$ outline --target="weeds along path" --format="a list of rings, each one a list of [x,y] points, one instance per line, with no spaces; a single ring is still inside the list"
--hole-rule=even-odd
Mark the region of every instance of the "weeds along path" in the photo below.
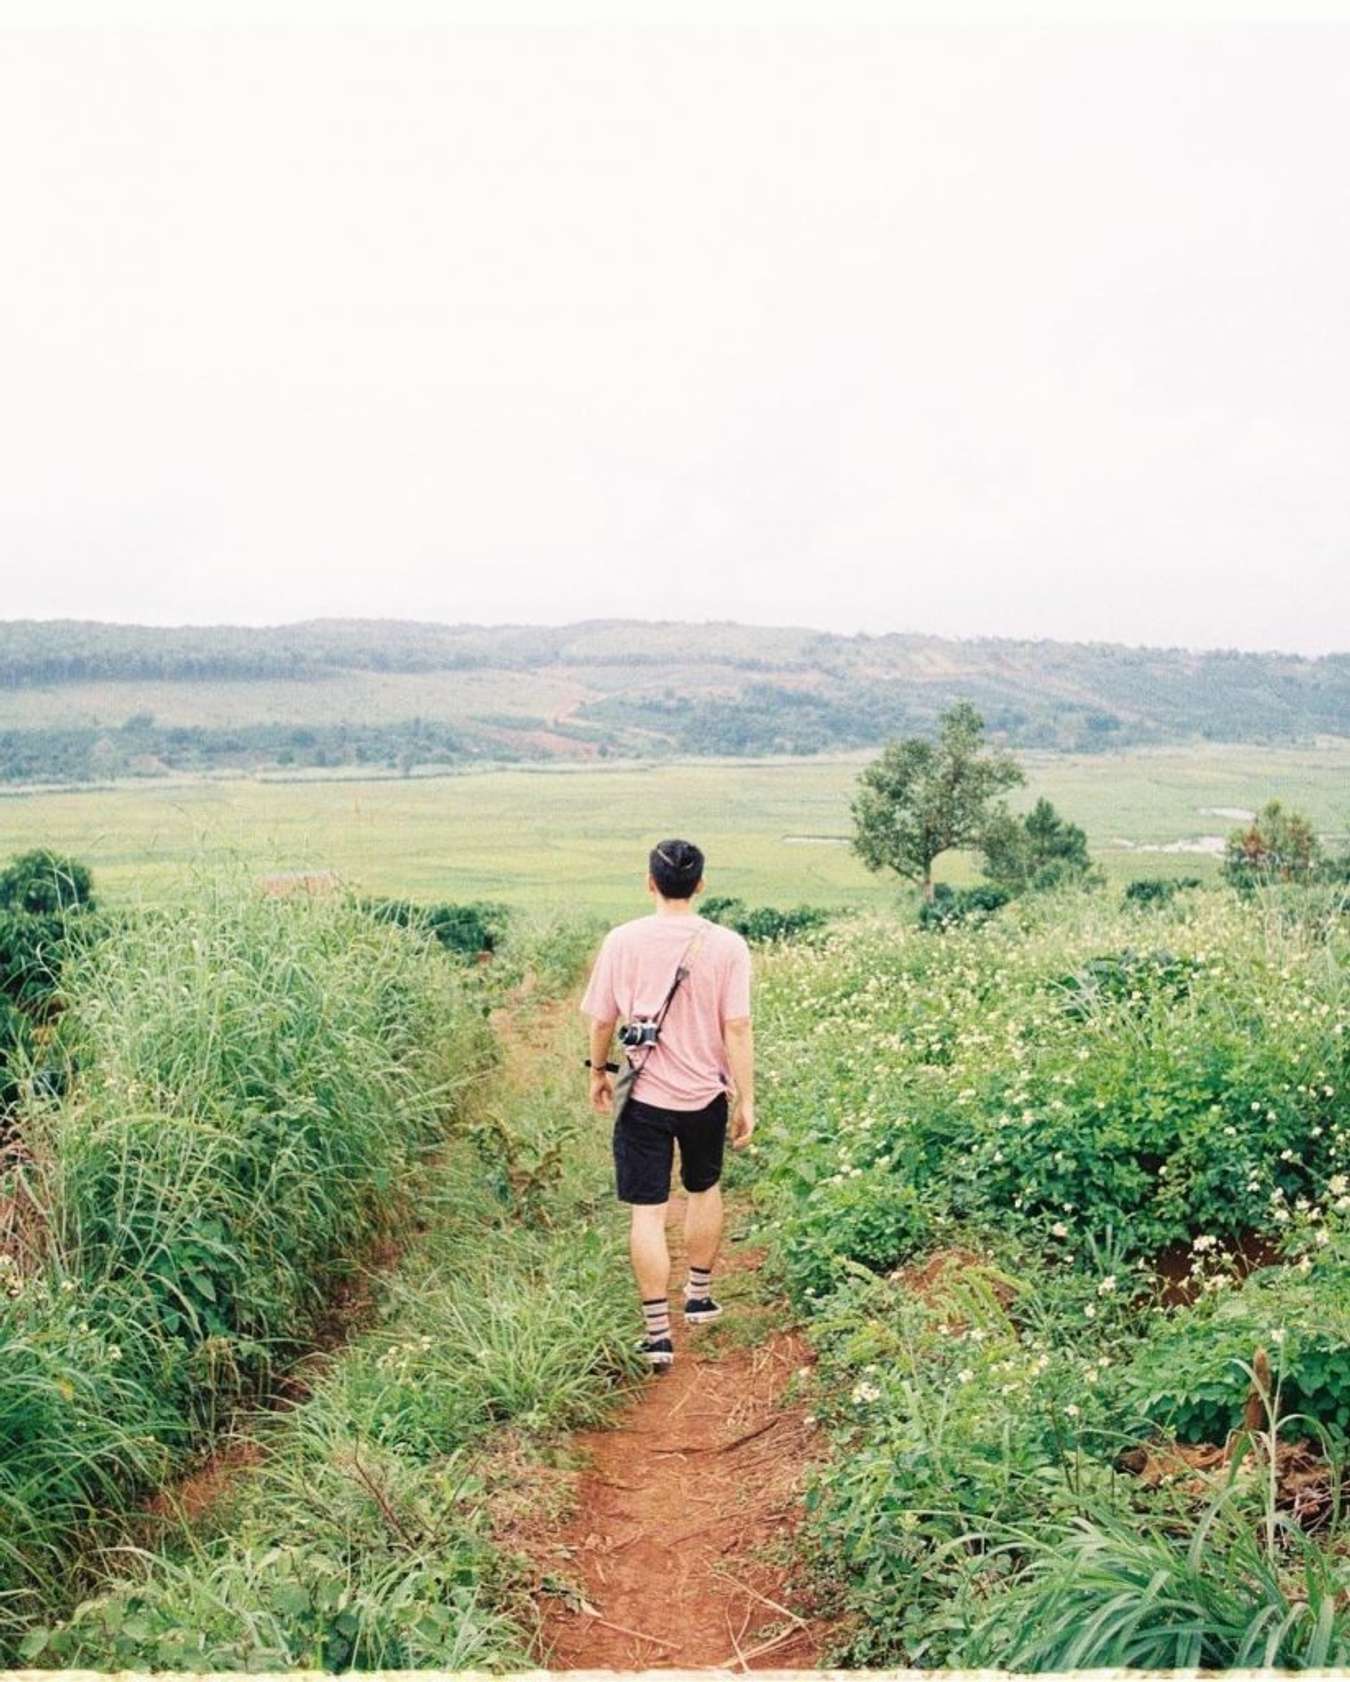
[[[621,1230],[607,1189],[605,1140],[579,1103],[576,1001],[556,1004],[545,982],[513,996],[496,1023],[505,1057],[473,1083],[446,1147],[427,1157],[410,1192],[416,1202],[405,1243],[361,1269],[370,1303],[357,1317],[336,1315],[332,1338],[289,1374],[283,1405],[240,1416],[231,1441],[129,1518],[126,1546],[92,1553],[70,1599],[47,1597],[18,1656],[73,1670],[198,1671],[374,1670],[519,1671],[530,1661],[534,1572],[493,1542],[497,1511],[525,1488],[534,1502],[551,1477],[560,1499],[570,1487],[554,1458],[566,1432],[598,1424],[620,1406],[633,1371]]]
[[[801,1514],[802,1481],[815,1447],[804,1409],[784,1400],[790,1379],[810,1358],[804,1341],[793,1331],[777,1330],[782,1305],[764,1300],[757,1253],[731,1244],[718,1276],[718,1290],[727,1310],[721,1322],[706,1328],[684,1328],[675,1314],[676,1363],[670,1372],[644,1380],[632,1404],[606,1429],[580,1433],[572,1440],[584,1458],[573,1509],[561,1528],[534,1545],[539,1567],[566,1590],[540,1596],[539,1660],[551,1669],[798,1668],[816,1665],[825,1636],[792,1590],[793,1536]],[[671,1204],[674,1301],[680,1296],[682,1199]],[[734,1233],[738,1211],[731,1201],[728,1227]]]

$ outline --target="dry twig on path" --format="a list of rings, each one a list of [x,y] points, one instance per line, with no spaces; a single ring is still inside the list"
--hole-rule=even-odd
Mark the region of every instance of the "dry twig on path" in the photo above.
[[[676,1445],[668,1447],[656,1447],[651,1451],[655,1454],[666,1454],[675,1455],[687,1453],[726,1453],[764,1434],[781,1422],[783,1416],[779,1413],[765,1423],[723,1444],[685,1445]]]
[[[678,1651],[676,1644],[631,1628],[607,1620],[583,1605],[583,1610],[597,1624],[614,1632],[655,1644],[670,1651]]]

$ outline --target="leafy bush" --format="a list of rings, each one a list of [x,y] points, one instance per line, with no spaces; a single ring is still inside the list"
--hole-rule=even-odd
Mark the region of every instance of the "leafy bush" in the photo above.
[[[1091,957],[1073,973],[1059,978],[1054,984],[1063,994],[1063,1009],[1072,1019],[1083,1020],[1106,1004],[1140,1004],[1161,995],[1177,1000],[1185,997],[1197,968],[1196,962],[1169,951],[1139,952],[1126,946],[1121,952]]]
[[[19,910],[0,910],[0,993],[31,1017],[42,1017],[56,995],[70,928],[70,920],[61,914],[36,914]]]
[[[980,839],[987,874],[994,883],[1008,890],[1010,895],[1046,890],[1074,883],[1100,883],[1102,878],[1092,865],[1087,850],[1086,831],[1062,818],[1043,795],[1026,815],[1016,818],[1003,806],[992,814]]]
[[[967,888],[953,889],[948,883],[935,884],[933,900],[921,900],[918,915],[918,925],[921,929],[941,931],[965,922],[977,922],[999,910],[1015,897],[1009,888],[993,884],[980,884]]]
[[[821,952],[788,952],[767,966],[761,987],[767,1194],[783,1189],[782,1222],[790,1243],[814,1225],[832,1177],[857,1171],[880,1192],[898,1163],[928,1208],[981,1224],[1045,1234],[1057,1224],[1088,1235],[1111,1228],[1131,1259],[1202,1232],[1233,1237],[1268,1224],[1271,1194],[1312,1195],[1344,1167],[1350,1138],[1337,1126],[1350,1067],[1350,1012],[1333,947],[1304,928],[1249,919],[1234,895],[1190,896],[1169,911],[1169,946],[1140,956],[1127,946],[1134,915],[1089,894],[1021,901],[999,918],[950,930],[940,942],[876,923],[828,938]]]
[[[1233,831],[1228,837],[1221,869],[1226,879],[1241,891],[1248,892],[1265,882],[1306,882],[1313,879],[1323,861],[1321,844],[1310,821],[1302,814],[1284,809],[1279,799],[1271,799],[1247,827]]]
[[[1143,906],[1158,906],[1168,904],[1178,892],[1202,886],[1201,878],[1194,877],[1180,877],[1172,878],[1150,877],[1132,879],[1124,888],[1124,900],[1128,903]]]
[[[76,909],[94,909],[91,872],[83,864],[46,849],[38,849],[16,857],[0,874],[0,909],[45,917]]]
[[[1254,1547],[1257,1523],[1279,1533],[1284,1512],[1261,1513],[1260,1480],[1242,1482],[1235,1509],[1196,1526],[1189,1492],[1122,1475],[1121,1453],[1167,1430],[1221,1440],[1240,1415],[1257,1346],[1271,1352],[1284,1413],[1300,1407],[1338,1456],[1350,1432],[1350,1264],[1338,1223],[1350,1213],[1350,1133],[1344,1099],[1350,1068],[1349,932],[1344,921],[1252,913],[1241,897],[1221,890],[1156,904],[1157,947],[1138,948],[1139,910],[1091,892],[1029,897],[936,939],[880,918],[835,927],[818,945],[776,952],[763,963],[758,1000],[762,1091],[758,1196],[773,1265],[803,1310],[819,1354],[808,1397],[834,1448],[813,1479],[808,1534],[850,1664],[923,1666],[1307,1662],[1345,1648],[1335,1549],[1305,1553],[1297,1536]],[[1290,1261],[1237,1285],[1216,1270],[1193,1307],[1163,1312],[1150,1282],[1160,1250],[1183,1239],[1207,1257],[1254,1232],[1283,1234]]]
[[[1350,1435],[1350,1260],[1323,1261],[1305,1274],[1287,1267],[1257,1270],[1238,1288],[1214,1293],[1160,1321],[1134,1355],[1129,1375],[1142,1409],[1184,1441],[1222,1442],[1240,1423],[1244,1402],[1252,1387],[1252,1363],[1257,1348],[1268,1351],[1279,1416],[1297,1415],[1290,1428],[1306,1437],[1310,1419],[1345,1437]]]
[[[829,921],[829,913],[820,908],[805,906],[784,910],[768,907],[749,908],[738,898],[723,896],[711,896],[702,901],[701,912],[710,920],[733,929],[751,943],[788,941],[823,927]]]
[[[18,1068],[34,1054],[33,1024],[47,1021],[56,1009],[62,968],[77,938],[84,943],[97,931],[91,873],[82,864],[41,848],[16,857],[0,874],[0,1106],[10,1106],[18,1096]]]
[[[506,906],[491,902],[435,903],[426,904],[400,899],[369,899],[363,902],[367,910],[379,920],[405,928],[414,928],[435,939],[445,950],[472,957],[484,952],[493,953],[503,938],[511,915]]]

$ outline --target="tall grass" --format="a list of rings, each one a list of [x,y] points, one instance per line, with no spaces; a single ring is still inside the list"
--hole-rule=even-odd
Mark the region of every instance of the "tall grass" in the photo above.
[[[43,1103],[34,1088],[20,1122],[29,1155],[9,1189],[41,1212],[42,1262],[24,1277],[9,1269],[12,1295],[0,1300],[0,1657],[39,1610],[69,1598],[71,1560],[114,1533],[119,1514],[167,1476],[240,1400],[263,1392],[277,1363],[307,1341],[326,1299],[369,1243],[408,1216],[407,1184],[423,1152],[444,1136],[459,1092],[490,1055],[481,1009],[447,961],[339,899],[267,900],[232,882],[207,885],[176,911],[133,916],[79,960],[69,978],[56,1049],[70,1064],[64,1099]]]
[[[607,1180],[607,1128],[584,1112],[576,1059],[579,1025],[571,1009],[531,992],[502,1025],[523,1038],[504,1070],[476,1093],[469,1125],[419,1186],[418,1235],[379,1283],[374,1323],[310,1376],[311,1391],[297,1406],[253,1421],[254,1465],[236,1472],[208,1514],[170,1525],[156,1547],[106,1551],[98,1577],[71,1614],[30,1631],[28,1656],[43,1665],[96,1668],[227,1670],[349,1668],[519,1669],[528,1665],[534,1576],[516,1562],[496,1514],[559,1498],[556,1434],[599,1422],[637,1368],[623,1235]],[[568,977],[570,964],[535,963],[544,991]]]
[[[1274,1515],[1276,1538],[1268,1542],[1237,1490],[1229,1486],[1189,1530],[1108,1510],[1074,1520],[1060,1535],[1028,1534],[1008,1544],[1026,1556],[1020,1579],[973,1618],[973,1629],[960,1653],[969,1664],[1035,1672],[1093,1669],[1189,1670],[1195,1667],[1313,1669],[1345,1665],[1350,1656],[1350,1623],[1344,1610],[1345,1574],[1337,1559],[1282,1515]]]

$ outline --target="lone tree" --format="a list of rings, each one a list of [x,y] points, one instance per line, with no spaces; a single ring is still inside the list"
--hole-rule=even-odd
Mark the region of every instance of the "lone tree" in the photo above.
[[[1043,795],[1028,814],[1019,819],[1001,805],[990,817],[980,840],[989,879],[1017,894],[1049,888],[1069,881],[1086,883],[1093,877],[1085,830],[1061,817]]]
[[[977,846],[986,827],[988,802],[997,794],[1026,780],[1011,755],[981,752],[982,718],[971,703],[961,700],[940,716],[937,743],[918,736],[893,740],[859,776],[859,788],[851,807],[855,828],[851,849],[873,871],[890,868],[903,878],[921,883],[926,901],[933,900],[932,862],[950,848]]]
[[[1232,831],[1227,840],[1222,870],[1225,877],[1240,888],[1262,882],[1281,881],[1306,882],[1312,878],[1323,857],[1321,845],[1310,821],[1300,813],[1285,809],[1278,799],[1270,799],[1247,828]]]

